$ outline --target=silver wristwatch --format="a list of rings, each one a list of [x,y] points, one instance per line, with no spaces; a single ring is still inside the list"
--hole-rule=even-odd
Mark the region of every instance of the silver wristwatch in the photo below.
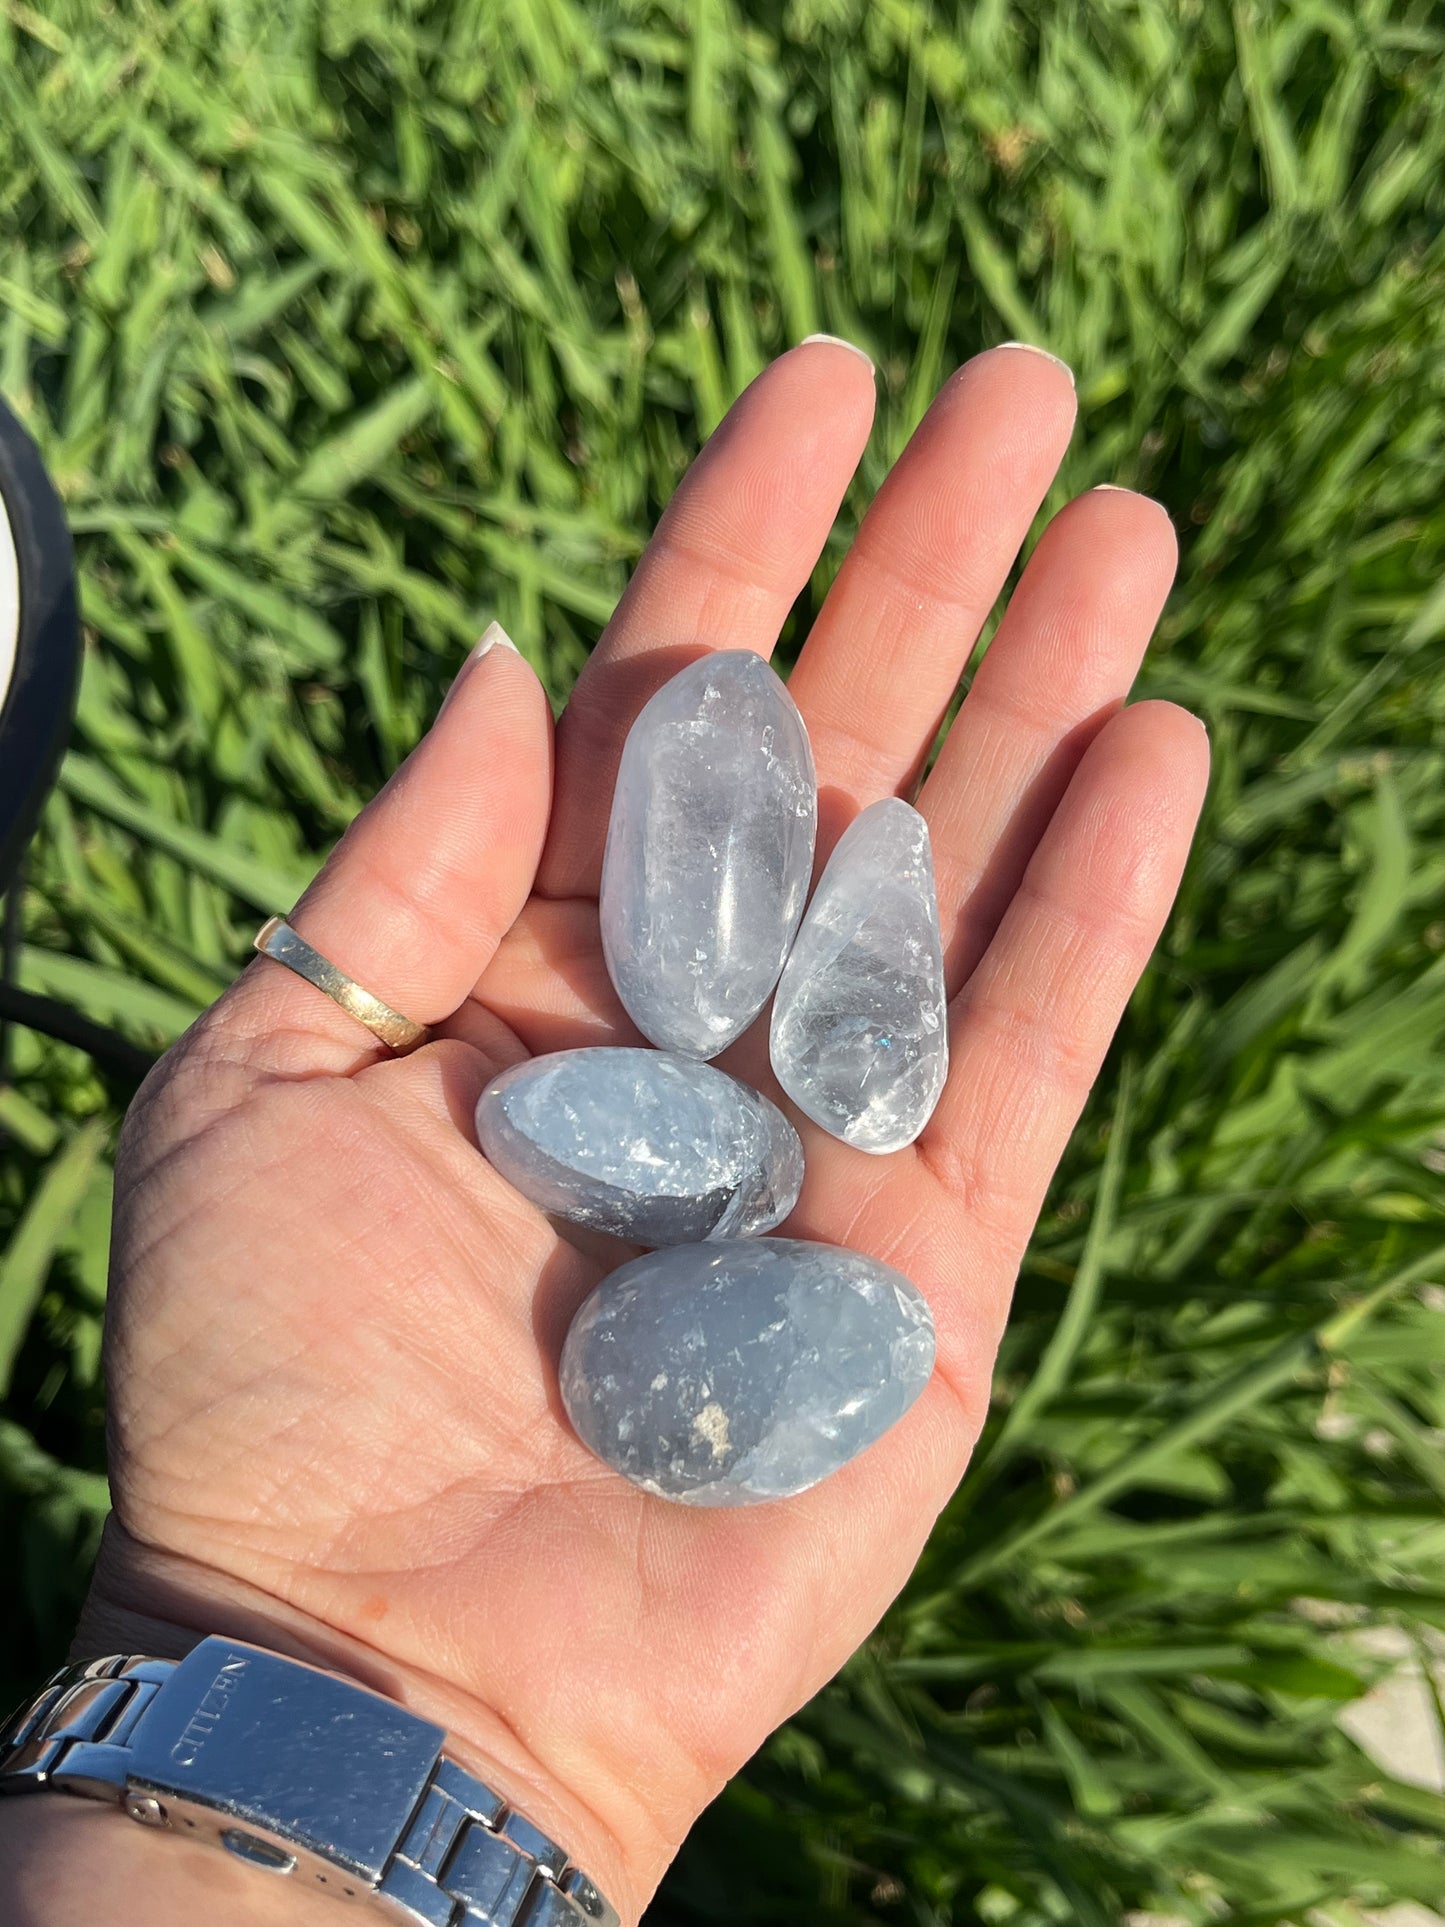
[[[253,1866],[380,1912],[411,1927],[617,1927],[617,1915],[566,1852],[483,1783],[442,1755],[444,1729],[341,1677],[241,1642],[208,1636],[180,1662],[119,1655],[67,1667],[0,1729],[0,1794],[52,1789],[117,1804],[133,1821],[217,1845]]]

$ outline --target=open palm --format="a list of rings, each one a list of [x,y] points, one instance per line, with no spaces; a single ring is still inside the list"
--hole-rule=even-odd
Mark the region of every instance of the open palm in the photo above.
[[[1121,707],[1173,574],[1174,536],[1158,507],[1123,491],[1092,491],[1061,512],[1041,539],[917,803],[932,829],[951,1003],[950,1083],[928,1130],[907,1152],[869,1158],[803,1124],[808,1179],[786,1233],[849,1245],[896,1265],[928,1294],[939,1330],[938,1366],[929,1390],[894,1432],[835,1477],[791,1502],[722,1513],[669,1506],[614,1477],[576,1443],[556,1396],[555,1362],[570,1315],[614,1257],[565,1241],[479,1157],[471,1112],[488,1074],[523,1055],[585,1042],[637,1042],[601,966],[595,899],[613,777],[629,721],[662,680],[708,647],[769,649],[809,577],[870,429],[873,383],[861,357],[823,339],[783,355],[744,394],[681,486],[557,729],[523,658],[500,646],[470,665],[426,741],[351,829],[292,917],[307,940],[391,1005],[434,1027],[434,1041],[397,1060],[317,990],[258,958],[148,1078],[124,1129],[118,1178],[109,1353],[117,1523],[98,1579],[97,1614],[249,1634],[344,1666],[449,1723],[459,1752],[560,1837],[633,1918],[703,1803],[864,1637],[904,1581],[977,1436],[1013,1278],[1052,1172],[1173,897],[1207,775],[1203,729],[1167,703]],[[959,676],[1062,456],[1075,415],[1068,375],[1047,358],[1009,346],[977,357],[946,385],[869,512],[789,683],[812,736],[820,785],[819,863],[856,810],[888,793],[912,794]],[[776,1095],[756,1029],[724,1061]]]

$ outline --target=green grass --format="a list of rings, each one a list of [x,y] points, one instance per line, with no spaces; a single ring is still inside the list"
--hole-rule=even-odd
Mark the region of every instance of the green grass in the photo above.
[[[858,510],[953,364],[1010,335],[1051,346],[1079,370],[1082,420],[1058,496],[1108,478],[1159,494],[1183,534],[1183,572],[1141,689],[1197,706],[1216,745],[1212,800],[1178,910],[1071,1150],[1025,1265],[989,1435],[905,1598],[843,1677],[769,1744],[697,1829],[658,1910],[688,1922],[1109,1923],[1136,1909],[1241,1927],[1445,1896],[1445,1799],[1391,1782],[1335,1725],[1372,1676],[1351,1626],[1445,1627],[1445,604],[1444,19],[1420,0],[1177,0],[790,1],[371,0],[9,5],[0,10],[0,384],[37,433],[66,498],[81,552],[88,655],[74,745],[31,858],[19,979],[159,1048],[237,971],[260,913],[283,903],[422,730],[469,641],[496,612],[562,699],[682,469],[731,398],[769,355],[818,326],[863,342],[880,363],[881,415],[856,493],[789,635],[805,632]],[[62,1646],[104,1503],[98,1359],[113,1128],[126,1091],[78,1052],[17,1029],[0,1110],[0,1534],[20,1548],[1,1641],[14,1692]]]

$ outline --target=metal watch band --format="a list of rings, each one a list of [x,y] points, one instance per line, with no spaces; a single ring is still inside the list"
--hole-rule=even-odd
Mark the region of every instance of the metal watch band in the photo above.
[[[0,1728],[0,1794],[51,1789],[118,1804],[135,1822],[209,1840],[271,1875],[289,1875],[345,1901],[364,1902],[409,1927],[617,1927],[617,1914],[565,1851],[481,1781],[441,1754],[444,1730],[346,1679],[246,1644],[211,1637],[180,1662],[118,1655],[66,1667]]]

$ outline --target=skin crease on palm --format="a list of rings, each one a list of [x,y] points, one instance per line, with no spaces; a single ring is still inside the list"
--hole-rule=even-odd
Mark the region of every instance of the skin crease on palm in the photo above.
[[[629,721],[665,678],[710,646],[768,651],[808,580],[871,429],[874,381],[863,356],[821,339],[783,354],[743,394],[680,487],[554,734],[543,690],[520,654],[499,646],[468,666],[429,736],[348,833],[292,915],[306,939],[393,1006],[434,1027],[434,1042],[397,1060],[316,989],[259,957],[151,1074],[129,1115],[119,1155],[108,1352],[115,1514],[81,1639],[84,1650],[181,1650],[197,1630],[220,1630],[332,1664],[448,1723],[452,1750],[551,1830],[634,1920],[697,1813],[778,1724],[838,1669],[901,1588],[978,1435],[1013,1279],[1051,1176],[1174,896],[1207,780],[1207,739],[1198,721],[1167,703],[1123,704],[1173,576],[1174,532],[1160,507],[1126,491],[1090,491],[1045,529],[918,801],[932,832],[951,1000],[951,1079],[918,1144],[876,1159],[803,1126],[808,1178],[785,1233],[852,1246],[902,1269],[931,1299],[940,1338],[935,1378],[901,1425],[838,1475],[792,1501],[722,1513],[670,1506],[627,1485],[584,1452],[560,1413],[554,1366],[569,1316],[621,1250],[578,1249],[494,1175],[475,1149],[470,1114],[487,1075],[525,1055],[581,1043],[637,1043],[600,962],[596,897],[611,785]],[[818,865],[857,809],[891,792],[913,796],[940,719],[1069,443],[1076,404],[1066,369],[1010,345],[978,356],[948,381],[870,509],[789,682],[815,745],[821,796]],[[723,1060],[774,1096],[761,1024]]]

